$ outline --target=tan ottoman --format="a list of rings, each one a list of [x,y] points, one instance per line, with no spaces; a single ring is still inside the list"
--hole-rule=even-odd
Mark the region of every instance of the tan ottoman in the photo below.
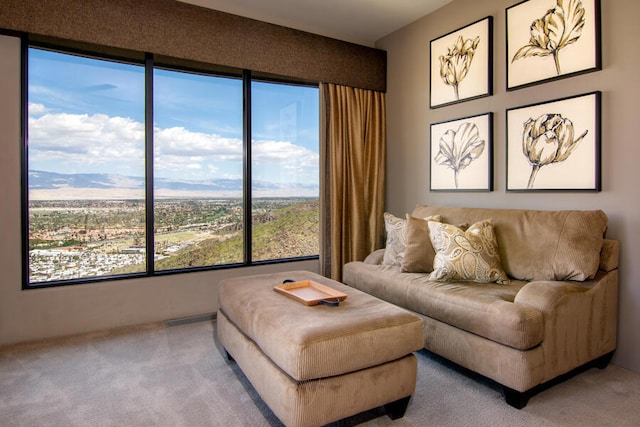
[[[413,352],[423,348],[423,320],[407,311],[340,283],[306,271],[293,272],[241,277],[222,281],[219,290],[219,309],[217,317],[218,336],[228,355],[236,361],[257,392],[278,418],[287,426],[319,426],[384,405],[389,416],[395,419],[403,416],[416,384],[417,362]],[[272,288],[287,279],[298,281],[311,280],[348,294],[347,298],[336,307],[324,305],[308,306],[275,292]]]

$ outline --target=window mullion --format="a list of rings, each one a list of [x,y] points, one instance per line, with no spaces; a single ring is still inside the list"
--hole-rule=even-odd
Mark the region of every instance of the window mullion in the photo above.
[[[153,148],[154,140],[154,113],[153,104],[154,100],[153,93],[154,92],[153,79],[154,67],[152,54],[147,54],[145,60],[145,189],[146,241],[145,245],[146,251],[146,269],[147,275],[153,275],[155,270],[154,262],[155,244],[154,219],[154,152]]]
[[[252,128],[251,111],[252,107],[251,100],[251,70],[243,70],[243,176],[243,181],[244,229],[244,262],[248,265],[252,263],[252,195],[251,152]]]
[[[21,39],[21,98],[22,106],[20,119],[21,121],[21,159],[22,163],[21,186],[21,192],[22,214],[21,223],[22,231],[22,277],[22,288],[27,290],[30,281],[29,268],[29,206],[28,183],[28,89],[28,53],[29,49],[28,40],[26,34],[22,34]]]

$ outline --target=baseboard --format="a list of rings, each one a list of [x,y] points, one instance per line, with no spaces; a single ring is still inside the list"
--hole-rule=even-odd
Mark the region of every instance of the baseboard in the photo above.
[[[207,321],[211,321],[216,320],[216,313],[209,313],[211,314],[206,314],[194,316],[168,320],[164,321],[165,327],[170,327],[200,322]]]

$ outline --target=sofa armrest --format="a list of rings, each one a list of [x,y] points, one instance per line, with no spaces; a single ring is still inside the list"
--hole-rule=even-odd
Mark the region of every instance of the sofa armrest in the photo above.
[[[374,251],[365,258],[363,262],[367,264],[377,265],[381,265],[383,261],[385,249],[379,249]]]
[[[533,281],[524,286],[517,294],[514,302],[534,308],[543,313],[544,323],[544,335],[541,345],[544,357],[544,381],[548,380],[613,351],[616,347],[618,282],[618,269],[607,273],[600,271],[593,280],[582,282],[550,281]]]

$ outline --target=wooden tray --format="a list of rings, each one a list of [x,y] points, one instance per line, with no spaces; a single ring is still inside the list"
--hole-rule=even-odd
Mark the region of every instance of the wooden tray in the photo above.
[[[308,306],[316,305],[326,301],[332,305],[336,305],[348,296],[344,293],[336,290],[328,286],[309,280],[290,282],[273,287],[275,291],[295,300]]]

